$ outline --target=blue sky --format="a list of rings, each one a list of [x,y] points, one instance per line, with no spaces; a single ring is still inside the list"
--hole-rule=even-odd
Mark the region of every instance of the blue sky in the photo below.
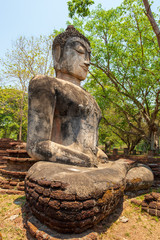
[[[21,36],[27,36],[25,37],[44,35],[48,35],[52,33],[53,29],[58,29],[66,27],[66,21],[69,20],[68,15],[67,0],[0,0],[0,31],[1,35],[0,40],[0,58],[4,56],[5,52],[12,47],[12,43]],[[122,0],[95,0],[95,6],[100,3],[106,10],[111,8],[116,7],[121,4]],[[154,9],[160,5],[159,0],[154,0]]]

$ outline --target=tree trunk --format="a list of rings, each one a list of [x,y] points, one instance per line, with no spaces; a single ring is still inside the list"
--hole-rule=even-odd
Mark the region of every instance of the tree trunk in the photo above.
[[[21,142],[22,136],[22,116],[20,116],[20,122],[19,135],[19,139]]]
[[[129,149],[130,155],[131,153],[140,142],[142,138],[143,137],[140,137],[136,139],[131,142],[130,151]]]
[[[7,138],[7,131],[4,127],[5,131],[3,135],[3,138]]]
[[[151,135],[151,150],[157,152],[159,151],[159,135],[157,130],[156,132],[152,132]]]
[[[105,144],[105,153],[107,153],[108,148],[108,144],[106,142]]]
[[[24,96],[25,95],[24,90],[23,92],[20,105],[20,121],[19,134],[19,139],[21,142],[22,138],[22,128],[23,120],[22,122],[23,114],[23,110]]]
[[[148,21],[149,19],[151,26],[152,24],[153,31],[155,32],[157,39],[159,47],[160,49],[160,30],[154,18],[151,10],[150,5],[148,1],[149,0],[143,0],[144,5],[146,10],[146,14],[148,18]]]

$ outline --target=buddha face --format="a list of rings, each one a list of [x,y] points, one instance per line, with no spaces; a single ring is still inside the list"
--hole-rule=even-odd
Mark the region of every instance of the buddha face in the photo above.
[[[72,80],[72,78],[81,81],[85,79],[87,75],[89,64],[90,66],[90,47],[88,43],[83,39],[78,37],[72,37],[68,39],[65,45],[63,52],[63,54],[58,63],[58,68],[56,70],[58,69],[58,72],[60,72],[60,73],[62,80],[64,76],[69,76]],[[58,73],[57,75],[58,78]]]

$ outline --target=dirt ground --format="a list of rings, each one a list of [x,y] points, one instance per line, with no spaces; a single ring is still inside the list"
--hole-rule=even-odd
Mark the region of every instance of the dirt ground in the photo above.
[[[2,235],[2,239],[5,240],[27,240],[26,235],[26,231],[23,224],[23,219],[22,215],[25,213],[22,213],[22,206],[23,206],[25,202],[25,198],[24,196],[16,195],[10,195],[6,194],[4,195],[0,195],[0,231]]]
[[[144,212],[141,211],[141,207],[139,207],[131,203],[131,199],[128,200],[126,199],[121,207],[123,209],[118,209],[112,214],[98,225],[96,230],[98,231],[100,240],[160,240],[160,222],[158,218],[159,217],[154,217],[149,215],[148,213]],[[129,221],[125,223],[121,222],[121,217],[125,217]],[[139,199],[141,198],[136,198]]]
[[[124,204],[120,204],[116,211],[104,220],[93,229],[99,233],[99,240],[160,240],[160,222],[158,218],[150,216],[149,214],[141,211],[141,208],[136,206],[131,203],[131,199],[127,199],[122,203]],[[0,195],[0,233],[2,234],[3,240],[27,240],[26,231],[24,227],[23,220],[25,218],[25,214],[22,209],[25,202],[25,197],[17,195],[11,195],[5,194],[7,195]],[[128,220],[125,224],[120,220],[123,215]],[[142,199],[143,196],[139,197]]]

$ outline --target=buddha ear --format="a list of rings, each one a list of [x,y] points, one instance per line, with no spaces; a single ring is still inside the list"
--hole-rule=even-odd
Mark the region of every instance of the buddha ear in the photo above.
[[[54,58],[57,63],[59,62],[61,54],[61,49],[60,45],[56,45],[55,49],[54,50]]]

